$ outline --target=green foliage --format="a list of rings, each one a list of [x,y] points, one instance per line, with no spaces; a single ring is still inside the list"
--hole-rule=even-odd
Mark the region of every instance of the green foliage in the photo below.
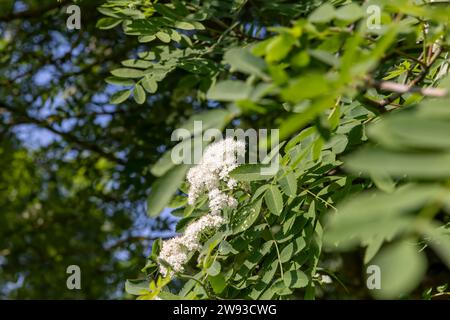
[[[126,78],[154,77],[163,68],[165,74],[155,81],[162,81],[168,73],[183,70],[178,83],[185,84],[184,77],[196,82],[192,95],[201,101],[213,101],[231,112],[225,121],[210,126],[222,129],[233,119],[240,119],[240,127],[279,128],[284,145],[273,149],[273,154],[280,154],[280,168],[271,175],[261,175],[262,164],[241,165],[229,175],[239,181],[239,188],[233,195],[239,199],[239,208],[222,212],[230,222],[204,244],[198,255],[194,253],[186,273],[174,275],[180,279],[188,279],[180,291],[171,283],[163,290],[182,298],[197,299],[216,298],[273,299],[311,298],[322,293],[320,275],[333,251],[349,250],[359,246],[367,246],[363,264],[376,263],[383,271],[382,290],[371,292],[375,298],[399,298],[414,290],[420,283],[426,271],[426,259],[419,246],[432,246],[444,262],[448,262],[447,202],[448,146],[447,100],[420,100],[427,93],[414,85],[433,86],[440,82],[448,67],[443,55],[447,39],[448,7],[438,10],[433,6],[418,6],[406,1],[375,2],[382,8],[382,27],[373,29],[366,22],[366,6],[354,1],[318,4],[300,9],[284,10],[283,2],[262,2],[258,8],[248,1],[236,1],[229,5],[219,2],[220,11],[211,10],[209,2],[188,4],[182,1],[171,1],[156,9],[157,15],[132,17],[133,22],[124,25],[124,31],[141,37],[154,35],[153,25],[174,30],[182,35],[179,42],[168,36],[156,36],[163,44],[154,45],[148,54],[156,65],[123,73]],[[178,231],[189,221],[207,212],[203,200],[194,206],[183,206],[177,210],[184,213]],[[164,208],[158,201],[160,189],[155,186],[148,204],[154,214]],[[168,151],[152,170],[161,174],[171,168]],[[270,20],[256,20],[275,7],[281,11]],[[403,91],[391,93],[385,87],[396,87],[391,83],[400,84]],[[201,17],[203,29],[195,27],[192,16]],[[246,123],[246,117],[262,120],[258,123]],[[167,199],[175,190],[165,187]],[[193,26],[175,24],[175,19]],[[222,30],[215,34],[214,26],[220,26]],[[124,69],[112,70],[116,76]],[[153,273],[155,283],[161,278]],[[157,264],[156,255],[151,258]]]
[[[450,5],[426,1],[392,0],[357,1],[225,0],[186,1],[114,0],[82,2],[83,32],[61,30],[65,17],[56,1],[27,1],[25,14],[16,12],[13,0],[0,3],[0,163],[4,169],[0,178],[0,295],[5,297],[94,298],[116,297],[123,288],[140,299],[211,299],[420,298],[431,299],[447,296],[450,263],[449,198],[450,159],[448,93]],[[175,161],[172,156],[188,149],[194,154],[211,142],[202,140],[204,132],[214,128],[223,131],[227,129],[279,129],[281,144],[259,141],[258,147],[272,149],[264,162],[239,166],[230,175],[239,182],[230,194],[238,200],[238,207],[221,212],[228,222],[219,229],[201,235],[201,249],[191,251],[184,271],[165,278],[160,274],[162,240],[136,235],[143,228],[145,234],[169,230],[167,207],[180,219],[174,230],[181,233],[188,225],[208,212],[206,194],[193,205],[187,204],[185,174],[189,166]],[[90,282],[89,288],[74,294],[63,287],[68,256],[81,266]],[[22,127],[43,129],[55,136],[51,143],[28,152],[17,140]],[[381,268],[381,290],[370,290],[365,286],[366,268],[373,263]],[[124,281],[131,274],[136,274],[144,247],[148,247],[153,246],[140,279]],[[271,158],[279,156],[279,167],[264,176]],[[378,18],[369,9],[374,5],[381,10]],[[71,43],[71,48],[57,47],[58,42]],[[48,270],[43,277],[39,271],[43,265]]]
[[[343,245],[360,244],[366,246],[365,263],[369,262],[377,253],[383,242],[401,238],[409,239],[409,244],[397,245],[392,249],[382,250],[373,263],[385,265],[384,268],[397,271],[385,275],[386,284],[382,284],[382,290],[376,295],[392,298],[410,291],[418,284],[424,273],[425,258],[412,248],[421,239],[437,253],[450,269],[449,257],[450,237],[447,226],[438,220],[432,220],[443,210],[447,210],[449,196],[446,161],[442,161],[446,156],[448,145],[442,139],[445,127],[448,99],[434,100],[426,99],[418,105],[385,117],[369,128],[368,135],[377,143],[347,158],[346,165],[352,171],[374,177],[379,176],[398,179],[398,183],[404,184],[396,189],[370,194],[358,195],[339,210],[339,214],[329,225],[330,229],[325,238],[330,244],[337,243]],[[416,182],[406,184],[405,177]],[[401,257],[395,264],[392,257]]]
[[[160,213],[165,207],[169,202],[183,180],[185,176],[187,167],[182,165],[173,168],[156,181],[152,186],[152,192],[148,200],[151,205],[148,209],[149,215],[156,215]]]

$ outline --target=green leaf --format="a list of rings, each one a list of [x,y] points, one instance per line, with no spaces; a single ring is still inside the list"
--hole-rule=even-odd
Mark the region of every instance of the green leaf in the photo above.
[[[114,18],[108,17],[107,18],[103,18],[99,19],[96,25],[97,28],[105,30],[114,28],[116,26],[122,22],[122,21],[123,20]]]
[[[154,65],[153,64],[153,63],[149,61],[137,59],[129,59],[121,62],[123,66],[128,67],[135,68],[146,69]]]
[[[126,280],[125,285],[125,289],[127,293],[134,295],[141,295],[145,294],[149,292],[149,282],[146,280]]]
[[[270,165],[256,164],[243,164],[238,167],[229,173],[231,177],[239,181],[250,181],[263,180],[267,180],[273,177],[275,173],[270,172]]]
[[[237,254],[239,252],[232,247],[230,243],[224,240],[219,244],[219,247],[218,252],[222,255],[227,255],[231,253],[233,254]]]
[[[340,154],[344,152],[349,143],[348,138],[346,135],[342,135],[336,134],[328,142],[325,147],[326,148],[332,147],[331,148],[333,153],[336,154]]]
[[[280,257],[280,262],[283,263],[290,261],[292,257],[300,252],[306,245],[306,243],[304,239],[299,237],[294,241],[289,243],[281,250]]]
[[[326,3],[319,7],[310,15],[308,19],[310,22],[317,23],[326,23],[334,19],[336,13],[333,5]]]
[[[156,10],[159,13],[163,16],[171,20],[179,20],[181,17],[176,10],[175,10],[167,5],[166,5],[159,3],[154,3],[153,6]]]
[[[107,77],[105,80],[108,84],[126,86],[132,86],[134,85],[134,81],[129,79],[114,77]]]
[[[427,242],[446,264],[449,269],[450,267],[450,230],[445,228],[445,226],[438,227],[431,224],[425,227],[423,231],[426,243]]]
[[[310,127],[303,130],[295,136],[287,143],[285,147],[285,151],[287,152],[291,150],[300,143],[304,140],[312,135],[316,132],[316,128],[314,127]]]
[[[197,28],[192,24],[188,22],[180,21],[175,23],[175,27],[178,29],[187,30],[194,30]]]
[[[240,81],[226,80],[218,83],[214,86],[210,88],[207,94],[207,99],[213,100],[224,101],[234,101],[248,99],[250,95],[251,91],[251,87],[244,82]]]
[[[224,109],[214,109],[201,112],[193,115],[185,122],[180,125],[177,129],[182,129],[177,132],[174,136],[175,139],[185,139],[191,136],[197,135],[206,130],[211,128],[215,128],[222,131],[225,126],[232,120],[234,115],[228,110]],[[201,128],[195,125],[196,122],[201,122],[202,124]],[[200,129],[204,131],[200,131]]]
[[[112,95],[111,100],[110,98],[110,103],[115,104],[119,104],[123,102],[130,96],[131,92],[130,90],[121,90],[123,91],[119,91]]]
[[[158,267],[157,263],[152,260],[147,260],[146,264],[145,265],[140,271],[144,273],[151,273],[155,272],[158,268]]]
[[[315,100],[313,104],[306,110],[300,113],[294,114],[290,116],[283,121],[280,126],[279,133],[280,140],[283,140],[287,138],[291,135],[297,132],[305,126],[311,121],[315,118],[323,111],[329,108],[335,104],[335,97],[325,95],[321,95],[321,97]],[[299,95],[293,92],[292,99]]]
[[[345,166],[348,169],[354,172],[361,172],[367,175],[381,173],[388,174],[392,176],[401,177],[407,175],[411,177],[420,178],[446,179],[450,178],[450,153],[411,153],[383,150],[376,148],[360,151],[348,157]]]
[[[385,192],[390,193],[394,191],[395,189],[395,185],[396,185],[392,178],[388,175],[382,172],[376,172],[378,173],[374,173],[370,174],[370,177],[377,187],[379,189]]]
[[[151,253],[152,257],[156,258],[159,255],[162,243],[162,242],[161,238],[159,238],[155,240],[152,245],[152,249]]]
[[[156,33],[156,37],[160,40],[165,43],[170,43],[171,39],[170,35],[162,31],[160,31]]]
[[[306,50],[298,53],[293,57],[291,61],[292,65],[293,65],[300,68],[303,67],[307,66],[310,62],[310,56]]]
[[[146,99],[146,95],[144,90],[140,84],[136,84],[136,85],[133,92],[134,98],[134,99],[138,104],[142,104],[144,103]]]
[[[141,78],[144,74],[142,70],[133,69],[129,68],[117,68],[119,69],[112,70],[111,73],[113,75],[120,78]]]
[[[175,195],[171,200],[168,205],[169,208],[179,208],[187,204],[187,200],[188,200],[186,196],[179,195]]]
[[[340,104],[338,104],[333,110],[328,119],[329,120],[330,130],[334,130],[338,127],[341,115],[341,111]]]
[[[257,299],[261,300],[271,300],[276,293],[273,287],[274,286],[270,286],[267,290],[265,290],[263,294]]]
[[[149,93],[154,93],[157,91],[158,87],[158,85],[156,81],[147,77],[146,77],[142,79],[141,84],[144,89]]]
[[[387,147],[400,149],[409,148],[442,149],[450,149],[450,139],[447,138],[450,136],[450,121],[443,119],[424,119],[420,117],[413,117],[410,113],[406,113],[383,119],[369,128],[368,133],[371,138]]]
[[[223,292],[227,285],[224,275],[221,273],[220,272],[217,276],[211,277],[213,276],[208,276],[208,280],[215,294],[220,294]]]
[[[182,181],[183,181],[188,167],[183,165],[180,165],[175,167],[171,170],[166,173],[155,181],[152,186],[150,195],[147,201],[147,211],[150,216],[155,216],[159,214],[166,206],[169,202],[177,190]]]
[[[279,183],[283,190],[285,194],[289,196],[294,197],[297,195],[297,179],[294,173],[292,172],[288,172],[285,177],[282,178],[279,182]]]
[[[322,137],[320,137],[313,143],[312,152],[312,157],[313,161],[318,161],[322,154],[322,148],[324,144],[324,141]]]
[[[294,102],[300,102],[301,100],[308,99],[320,96],[326,93],[330,90],[329,85],[323,74],[311,73],[302,76],[294,80],[290,84],[287,88],[282,90],[282,95],[286,100]]]
[[[176,42],[180,42],[182,40],[182,36],[176,31],[175,30],[171,30],[170,35],[172,40]]]
[[[197,21],[192,21],[191,23],[194,25],[197,30],[204,30],[206,29],[204,25],[201,22]]]
[[[336,68],[340,66],[341,61],[336,56],[331,53],[327,51],[316,49],[314,50],[309,50],[308,52],[310,56],[316,59],[321,62]]]
[[[265,74],[263,70],[267,67],[264,60],[253,55],[245,49],[241,48],[235,48],[226,52],[224,56],[224,60],[231,65],[233,69],[252,75],[256,75],[263,78],[267,76]]]
[[[328,220],[327,229],[324,240],[327,245],[334,246],[338,245],[343,248],[350,247],[361,241],[366,245],[375,239],[385,239],[390,240],[397,234],[412,226],[413,217],[405,214],[412,210],[420,208],[425,204],[436,199],[444,199],[448,196],[448,192],[443,191],[440,187],[432,185],[415,185],[411,184],[403,186],[394,192],[389,194],[381,192],[367,192],[349,199],[338,208],[338,212]]]
[[[231,227],[234,235],[244,231],[251,227],[255,222],[259,216],[261,205],[262,199],[243,207],[237,211],[231,222]]]
[[[283,280],[286,286],[290,288],[302,288],[308,285],[309,280],[306,274],[299,270],[292,270],[290,271],[286,272],[285,271]]]
[[[147,60],[155,60],[156,58],[156,56],[155,52],[149,51],[142,51],[144,52],[139,52],[138,55],[139,58]],[[155,36],[154,36],[155,38],[157,37]]]
[[[292,48],[295,43],[295,38],[288,34],[282,34],[273,38],[268,44],[266,48],[266,58],[267,62],[275,62],[279,61],[283,59],[288,55]]]
[[[140,36],[138,37],[138,41],[141,43],[145,43],[150,42],[156,39],[156,36],[154,35],[147,35],[143,36]]]
[[[309,206],[307,214],[305,214],[305,217],[308,218],[315,218],[316,214],[316,202],[313,200],[312,200]]]
[[[271,186],[268,184],[264,184],[261,186],[253,193],[252,200],[255,200],[260,198],[264,195],[265,191]]]
[[[276,215],[280,215],[283,209],[283,201],[281,193],[278,187],[273,185],[269,188],[268,189],[265,193],[264,199],[269,211]]]
[[[102,7],[98,7],[97,10],[104,15],[116,18],[120,18],[121,16],[111,8]]]
[[[218,276],[221,270],[221,265],[216,259],[207,270],[208,275],[209,275],[213,277]]]
[[[364,257],[364,263],[367,264],[377,253],[381,247],[384,241],[383,237],[378,236],[368,241],[364,241],[367,243],[367,246]]]
[[[382,250],[378,256],[373,260],[373,265],[379,266],[381,273],[381,289],[377,290],[371,290],[371,292],[376,298],[383,299],[397,299],[415,289],[421,281],[426,269],[427,262],[423,252],[419,252],[418,247],[413,243],[407,241],[403,241],[392,245]]]
[[[356,4],[355,3],[351,3],[351,4],[346,5],[337,9],[335,13],[336,18],[347,22],[353,22],[363,17],[364,16],[364,12],[362,8]]]
[[[163,156],[159,158],[157,162],[152,166],[151,171],[151,172],[154,176],[159,177],[163,175],[168,171],[175,166],[175,164],[172,160],[172,149],[163,154]]]
[[[292,290],[288,288],[283,280],[284,279],[279,279],[274,282],[270,289],[275,293],[278,295],[283,296],[290,295],[292,294]]]

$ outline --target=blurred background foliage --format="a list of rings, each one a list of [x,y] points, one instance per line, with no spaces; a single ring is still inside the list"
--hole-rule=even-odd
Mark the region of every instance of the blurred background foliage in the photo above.
[[[132,103],[113,106],[108,103],[111,92],[104,80],[114,64],[132,54],[138,45],[135,40],[115,32],[97,30],[95,24],[101,15],[96,9],[103,1],[84,1],[78,4],[82,7],[82,29],[69,31],[66,26],[67,15],[65,9],[72,1],[0,1],[0,159],[2,172],[0,182],[0,296],[6,298],[123,298],[123,280],[137,271],[138,260],[148,254],[149,243],[154,238],[153,229],[163,232],[169,228],[173,219],[167,216],[154,219],[146,218],[145,199],[153,179],[148,169],[150,163],[155,162],[175,122],[191,109],[181,103],[175,108],[166,108],[167,99],[146,109]],[[83,271],[83,290],[71,291],[66,288],[66,266],[77,263]]]

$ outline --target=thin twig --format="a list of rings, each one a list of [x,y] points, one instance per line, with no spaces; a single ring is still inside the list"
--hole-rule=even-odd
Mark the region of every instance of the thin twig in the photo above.
[[[442,52],[442,47],[439,47],[436,51],[428,61],[426,65],[418,75],[403,89],[407,89],[406,91],[402,90],[400,92],[396,92],[385,99],[378,101],[372,100],[368,98],[365,98],[365,102],[369,103],[373,106],[376,106],[380,108],[384,108],[400,97],[406,92],[411,92],[419,89],[415,89],[415,86],[425,79],[426,75],[427,75],[429,70],[434,63],[438,58]],[[430,93],[429,89],[427,92],[425,93]],[[435,94],[437,92],[431,91]],[[442,92],[438,92],[438,93],[442,94]]]
[[[280,268],[281,276],[281,278],[284,278],[283,265],[282,267],[281,257],[278,245],[273,234],[269,223],[264,215],[264,214],[262,215],[264,219],[269,227],[269,231],[274,242],[276,251],[277,253],[278,260]]]
[[[443,88],[435,88],[431,87],[425,88],[414,86],[402,84],[391,81],[383,81],[369,80],[369,85],[377,89],[382,90],[394,92],[398,94],[402,94],[410,92],[413,93],[418,93],[424,96],[433,97],[444,97],[448,94],[448,90]]]
[[[300,188],[304,190],[308,193],[313,196],[318,200],[319,200],[325,204],[327,206],[331,208],[337,212],[338,210],[337,208],[328,202],[324,199],[317,195],[305,188],[301,187]]]

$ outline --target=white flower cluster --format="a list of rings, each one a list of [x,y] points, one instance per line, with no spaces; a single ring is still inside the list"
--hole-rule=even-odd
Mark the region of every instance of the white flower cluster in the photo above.
[[[199,196],[206,190],[208,191],[209,205],[212,214],[219,214],[224,207],[236,207],[238,201],[219,190],[220,181],[224,181],[229,189],[235,188],[237,181],[229,177],[229,173],[239,165],[237,157],[245,155],[245,143],[241,141],[237,141],[232,138],[227,138],[211,145],[207,148],[198,166],[190,169],[187,175],[187,179],[190,184],[188,199],[189,204],[193,205]]]
[[[190,224],[186,229],[184,234],[173,238],[163,242],[159,258],[168,263],[174,272],[182,272],[184,264],[188,261],[189,257],[188,255],[190,251],[197,250],[200,248],[200,239],[201,235],[204,231],[218,228],[224,223],[224,219],[220,216],[211,214],[204,215],[198,220]],[[169,273],[166,267],[160,264],[160,271],[163,276],[167,276]]]
[[[229,177],[229,173],[238,166],[238,157],[245,154],[245,142],[236,141],[232,138],[228,138],[211,145],[207,148],[203,156],[199,165],[189,170],[187,176],[190,186],[188,197],[188,203],[193,205],[202,192],[208,191],[210,213],[203,216],[196,221],[188,225],[184,234],[163,242],[159,257],[160,260],[164,260],[170,267],[171,271],[164,265],[160,264],[160,271],[163,276],[171,275],[172,272],[182,272],[189,259],[189,252],[199,250],[201,246],[200,239],[202,234],[208,230],[213,230],[218,228],[226,222],[219,214],[224,207],[236,207],[238,203],[236,199],[219,190],[221,181],[225,182],[229,189],[235,188],[237,181]]]
[[[324,275],[317,273],[316,273],[314,277],[318,279],[322,284],[331,284],[333,282],[332,278],[328,275]]]

